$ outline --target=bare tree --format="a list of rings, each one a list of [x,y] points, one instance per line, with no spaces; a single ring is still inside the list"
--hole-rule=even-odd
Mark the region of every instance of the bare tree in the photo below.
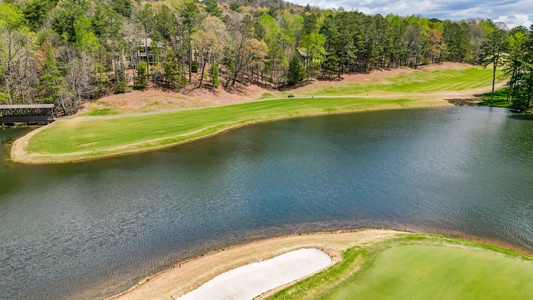
[[[202,62],[200,80],[198,87],[201,87],[204,76],[205,67],[209,59],[212,59],[218,55],[223,49],[225,45],[227,33],[225,24],[217,17],[209,16],[201,23],[200,30],[194,34],[192,43],[193,45],[201,56]]]

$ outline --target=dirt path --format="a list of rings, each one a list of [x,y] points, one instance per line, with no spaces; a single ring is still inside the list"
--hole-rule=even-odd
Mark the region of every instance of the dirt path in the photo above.
[[[170,295],[176,298],[195,289],[204,283],[225,272],[251,263],[265,260],[294,250],[306,248],[315,248],[326,252],[332,259],[334,263],[339,261],[341,251],[354,246],[377,242],[393,237],[401,232],[388,230],[365,230],[359,231],[294,235],[264,240],[211,253],[189,261],[177,264],[171,269],[162,272],[144,280],[126,292],[111,298],[123,300],[138,299],[170,299]]]

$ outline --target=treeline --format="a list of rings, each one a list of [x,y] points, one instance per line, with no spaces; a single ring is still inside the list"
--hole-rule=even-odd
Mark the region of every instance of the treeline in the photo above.
[[[237,85],[250,83],[270,85],[276,88],[296,83],[307,78],[340,76],[345,73],[366,72],[377,69],[405,66],[415,68],[420,65],[448,61],[476,64],[484,58],[483,46],[498,28],[490,19],[459,21],[431,19],[415,16],[404,18],[392,15],[366,15],[356,11],[322,10],[308,6],[302,7],[283,2],[261,1],[262,7],[248,5],[254,1],[218,3],[214,0],[195,1],[191,0],[142,3],[129,0],[31,0],[27,1],[5,0],[0,5],[0,104],[29,103],[55,103],[67,114],[75,112],[81,100],[96,98],[105,94],[127,92],[131,87],[141,89],[151,86],[177,90],[194,87],[223,87],[231,90]],[[519,97],[522,93],[522,80],[531,74],[522,70],[525,64],[517,61],[514,71],[513,92]],[[516,50],[516,55],[523,55],[523,50]],[[526,36],[530,35],[529,31],[521,29]]]

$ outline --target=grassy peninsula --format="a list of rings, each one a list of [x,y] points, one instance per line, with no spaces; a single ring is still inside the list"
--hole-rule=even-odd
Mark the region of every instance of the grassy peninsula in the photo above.
[[[448,105],[447,98],[467,97],[480,88],[489,85],[491,75],[489,70],[477,67],[463,67],[458,69],[448,70],[425,70],[400,72],[393,76],[367,82],[337,84],[333,86],[323,85],[309,85],[292,91],[297,97],[289,99],[282,93],[272,95],[275,99],[254,101],[230,105],[160,112],[85,117],[76,117],[61,119],[50,125],[33,132],[15,142],[11,153],[13,161],[25,163],[58,163],[85,160],[114,155],[157,149],[193,140],[245,125],[264,121],[302,116],[309,116],[370,110],[442,106]]]

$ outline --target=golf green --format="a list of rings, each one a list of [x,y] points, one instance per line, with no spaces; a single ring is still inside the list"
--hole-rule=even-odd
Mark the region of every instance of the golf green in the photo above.
[[[501,254],[484,250],[444,246],[414,245],[408,245],[389,248],[378,254],[366,270],[350,278],[329,293],[324,299],[533,299],[533,263]]]

